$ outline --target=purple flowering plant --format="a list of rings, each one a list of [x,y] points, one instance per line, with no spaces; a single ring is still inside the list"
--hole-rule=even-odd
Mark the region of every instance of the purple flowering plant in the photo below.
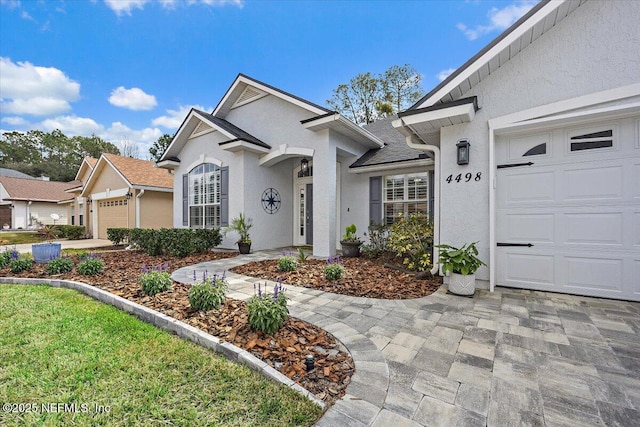
[[[339,255],[334,257],[329,257],[327,260],[327,264],[325,267],[325,278],[331,281],[338,280],[344,276],[344,267],[341,263]]]
[[[248,311],[248,320],[251,328],[265,333],[271,335],[278,331],[284,324],[290,315],[287,306],[287,298],[285,294],[285,289],[280,278],[273,288],[273,293],[267,292],[268,286],[267,282],[264,283],[264,291],[262,283],[254,284],[254,294],[247,303]]]

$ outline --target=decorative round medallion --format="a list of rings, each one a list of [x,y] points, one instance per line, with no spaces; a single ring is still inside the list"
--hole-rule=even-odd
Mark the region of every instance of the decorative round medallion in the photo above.
[[[274,214],[279,210],[281,203],[280,195],[276,189],[272,188],[267,188],[263,193],[261,198],[262,206],[265,211],[270,214]]]

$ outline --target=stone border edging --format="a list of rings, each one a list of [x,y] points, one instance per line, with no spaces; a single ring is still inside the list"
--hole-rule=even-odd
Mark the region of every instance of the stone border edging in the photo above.
[[[310,392],[250,353],[228,342],[221,342],[220,339],[183,322],[166,315],[96,287],[80,282],[63,280],[45,279],[0,277],[0,283],[19,285],[33,285],[46,284],[53,287],[61,287],[79,291],[92,298],[115,307],[137,317],[144,322],[152,324],[159,328],[176,334],[182,338],[187,339],[206,348],[222,354],[228,359],[246,366],[272,380],[283,384],[309,399],[324,411],[326,407],[325,403]]]

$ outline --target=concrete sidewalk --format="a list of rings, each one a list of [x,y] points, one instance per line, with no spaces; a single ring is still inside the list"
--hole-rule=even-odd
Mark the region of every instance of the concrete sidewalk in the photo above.
[[[324,328],[342,342],[352,355],[356,368],[346,395],[330,408],[318,422],[317,426],[517,426],[636,425],[640,417],[640,303],[628,302],[504,288],[492,292],[479,290],[473,299],[446,294],[445,286],[429,297],[407,300],[383,300],[346,296],[286,285],[291,315]],[[193,272],[220,273],[240,264],[280,256],[280,252],[270,251],[204,263],[175,270],[173,280],[186,283],[193,282]],[[247,299],[254,293],[253,285],[258,279],[227,272],[230,298]]]
[[[51,242],[62,244],[61,245],[62,249],[89,249],[110,246],[112,245],[111,241],[104,239],[82,239],[80,240],[55,240]],[[32,253],[32,244],[19,244],[17,245],[6,245],[7,248],[15,248],[18,252],[23,253]]]

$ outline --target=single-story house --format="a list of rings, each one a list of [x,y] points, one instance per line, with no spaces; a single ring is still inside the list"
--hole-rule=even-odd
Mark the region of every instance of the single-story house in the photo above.
[[[479,277],[494,285],[640,301],[640,24],[640,3],[636,1],[543,1],[396,119],[392,125],[406,136],[408,145],[431,155],[435,163],[435,204],[436,240],[456,245],[478,240],[481,257],[489,266],[479,271]]]
[[[86,235],[93,236],[90,211],[90,207],[85,198],[81,196],[82,190],[98,160],[92,157],[87,156],[83,160],[78,170],[74,181],[70,182],[69,188],[66,191],[68,194],[66,199],[59,203],[65,205],[70,225],[84,226],[86,231]]]
[[[6,201],[0,201],[0,226],[5,224],[10,227],[12,223],[12,215],[11,202]],[[5,168],[0,168],[0,176],[5,177],[3,176],[10,177],[19,178],[36,179],[29,175],[16,170]]]
[[[173,221],[172,194],[173,178],[167,170],[157,168],[154,162],[126,157],[104,152],[95,163],[90,159],[85,159],[79,169],[76,179],[81,183],[74,188],[75,193],[81,185],[81,190],[75,198],[78,204],[74,211],[88,218],[87,225],[93,238],[107,239],[107,228],[153,228],[172,227]],[[82,221],[78,216],[78,224]]]
[[[69,183],[57,182],[42,179],[26,178],[19,178],[7,176],[0,176],[0,204],[10,207],[10,220],[3,222],[1,226],[7,225],[11,228],[20,229],[38,228],[42,226],[55,224],[64,225],[68,223],[68,217],[65,209],[57,203],[69,197],[65,191],[70,185]],[[57,215],[57,219],[53,219],[52,214]]]
[[[427,212],[434,220],[434,243],[462,244],[477,241],[481,258],[488,264],[476,273],[480,283],[492,289],[497,285],[640,301],[640,48],[640,3],[631,1],[544,0],[410,108],[391,119],[360,128],[337,113],[240,73],[211,113],[191,109],[157,166],[174,171],[174,227],[224,226],[241,212],[255,220],[251,235],[254,250],[312,243],[314,256],[334,255],[343,229],[353,222],[361,234],[371,222],[392,222],[397,216],[416,211]],[[222,246],[232,247],[237,236],[228,236]]]

